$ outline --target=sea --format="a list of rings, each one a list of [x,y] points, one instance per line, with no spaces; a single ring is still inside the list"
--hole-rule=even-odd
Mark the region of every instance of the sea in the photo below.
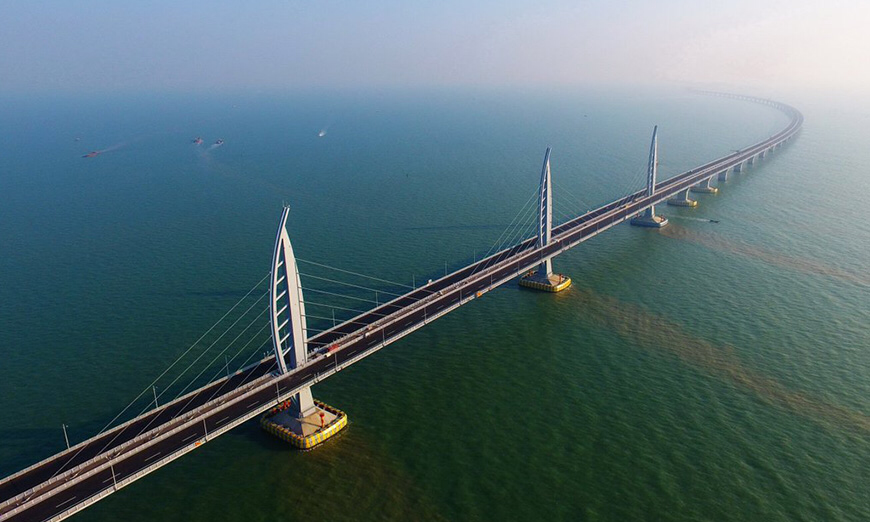
[[[313,396],[348,413],[348,429],[311,452],[296,452],[249,421],[77,514],[75,521],[274,521],[279,520],[870,521],[870,146],[870,100],[781,92],[776,98],[801,110],[806,122],[794,140],[742,173],[731,173],[717,194],[693,194],[697,208],[657,207],[671,222],[660,231],[621,225],[555,258],[555,270],[573,278],[573,287],[559,294],[536,293],[509,282],[315,386]],[[550,146],[556,224],[643,187],[652,127],[658,125],[660,180],[762,140],[786,126],[789,118],[772,107],[673,88],[625,89],[386,89],[173,93],[3,95],[0,102],[0,472],[4,477],[66,448],[64,430],[71,444],[261,357],[270,349],[263,294],[282,205],[291,207],[287,229],[301,268],[309,335],[530,235],[544,151]]]

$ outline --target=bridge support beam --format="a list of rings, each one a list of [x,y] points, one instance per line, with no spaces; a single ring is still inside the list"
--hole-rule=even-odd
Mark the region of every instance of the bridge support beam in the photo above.
[[[690,189],[685,189],[667,200],[667,204],[672,206],[693,207],[697,206],[698,202],[689,198],[689,193]]]
[[[655,194],[655,189],[657,170],[657,126],[655,126],[653,132],[648,163],[647,197],[651,197]],[[630,221],[631,225],[638,226],[656,228],[660,228],[667,225],[668,221],[665,217],[656,215],[654,206],[653,204]]]
[[[277,370],[280,375],[305,364],[308,359],[308,347],[305,309],[301,283],[295,258],[286,228],[289,211],[289,207],[284,207],[276,236],[270,280],[270,323]],[[263,427],[301,448],[312,447],[314,441],[321,442],[346,425],[347,420],[343,413],[322,403],[315,403],[309,385],[279,405],[260,420]],[[326,428],[334,430],[326,435]],[[341,427],[335,428],[340,423]]]
[[[744,161],[735,166],[734,168],[734,172],[737,173],[743,172],[743,171],[746,167],[747,163],[748,162]]]
[[[539,200],[537,249],[541,249],[550,244],[552,232],[552,189],[550,164],[549,160],[551,150],[548,146],[546,151],[540,179]],[[551,258],[542,261],[537,270],[528,273],[520,279],[519,284],[524,287],[553,292],[557,292],[569,288],[572,279],[561,274],[553,274]]]
[[[728,169],[725,169],[718,174],[718,181],[723,182],[727,181],[728,177]]]
[[[692,187],[691,187],[690,191],[694,193],[718,193],[718,188],[711,186],[712,177],[703,181]],[[721,177],[722,173],[719,174]]]

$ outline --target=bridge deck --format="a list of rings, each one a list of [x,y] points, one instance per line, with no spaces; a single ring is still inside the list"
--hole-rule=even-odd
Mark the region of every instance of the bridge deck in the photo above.
[[[315,349],[311,361],[284,375],[274,378],[275,360],[267,358],[230,377],[219,380],[118,427],[95,437],[0,481],[0,520],[43,520],[64,518],[180,456],[291,396],[301,388],[315,384],[482,294],[514,278],[540,263],[622,222],[641,211],[750,158],[790,138],[800,129],[804,117],[794,108],[774,102],[743,97],[781,109],[792,118],[788,126],[768,139],[658,183],[654,196],[648,197],[641,190],[553,228],[552,243],[540,250],[533,237],[461,269],[309,339],[313,346],[337,345],[338,349],[328,354]]]

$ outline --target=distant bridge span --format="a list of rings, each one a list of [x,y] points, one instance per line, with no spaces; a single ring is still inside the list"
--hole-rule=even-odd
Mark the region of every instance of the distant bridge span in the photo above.
[[[0,520],[31,521],[62,520],[158,468],[321,381],[455,309],[590,238],[690,188],[734,169],[741,170],[796,136],[804,120],[800,112],[788,105],[766,99],[706,92],[773,106],[791,117],[786,128],[753,145],[657,183],[653,172],[648,187],[552,228],[545,244],[535,236],[454,272],[306,340],[305,344],[317,346],[294,360],[290,349],[283,355],[288,371],[281,374],[275,357],[268,357],[230,376],[211,383],[172,402],[70,448],[0,481]]]

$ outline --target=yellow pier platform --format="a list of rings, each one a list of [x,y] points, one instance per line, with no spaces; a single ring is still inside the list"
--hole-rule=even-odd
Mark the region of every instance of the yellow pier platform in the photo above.
[[[280,405],[272,408],[263,415],[260,420],[261,427],[266,431],[287,442],[299,449],[310,449],[334,436],[347,426],[347,416],[344,412],[319,401],[315,400],[316,411],[310,415],[300,419],[290,414],[289,410],[292,404],[289,400]]]
[[[672,198],[667,200],[667,204],[671,206],[691,207],[695,207],[698,205],[697,201],[689,199],[682,199]]]
[[[542,291],[553,292],[559,292],[568,288],[572,282],[571,278],[560,274],[553,274],[548,278],[539,277],[535,272],[526,275],[519,280],[519,285],[524,287]]]

